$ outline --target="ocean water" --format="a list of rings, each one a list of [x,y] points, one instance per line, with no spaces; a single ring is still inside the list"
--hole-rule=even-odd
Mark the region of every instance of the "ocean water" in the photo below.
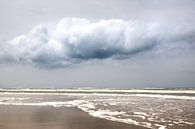
[[[157,89],[153,90],[151,89],[139,90],[131,89],[127,90],[107,89],[0,89],[0,105],[16,105],[47,106],[62,107],[60,106],[71,107],[75,107],[82,110],[86,112],[91,116],[125,123],[138,125],[154,129],[195,129],[195,89]]]

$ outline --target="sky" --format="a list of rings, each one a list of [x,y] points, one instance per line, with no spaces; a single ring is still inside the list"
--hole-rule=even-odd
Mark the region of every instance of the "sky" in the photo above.
[[[103,88],[107,87],[112,88],[137,88],[160,87],[164,88],[175,87],[195,87],[195,0],[93,0],[19,0],[15,1],[11,0],[0,0],[0,82],[0,88],[43,88],[52,87],[57,88],[88,87]]]

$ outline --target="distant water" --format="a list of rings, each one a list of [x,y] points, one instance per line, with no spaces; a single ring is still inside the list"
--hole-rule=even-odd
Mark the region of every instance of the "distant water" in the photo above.
[[[195,89],[144,89],[140,90],[136,89],[97,89],[0,89],[0,105],[21,105],[44,106],[52,106],[57,107],[61,106],[72,107],[76,107],[88,113],[92,116],[96,117],[110,120],[115,121],[138,125],[155,129],[159,129],[172,128],[179,129],[181,128],[186,129],[195,128]]]

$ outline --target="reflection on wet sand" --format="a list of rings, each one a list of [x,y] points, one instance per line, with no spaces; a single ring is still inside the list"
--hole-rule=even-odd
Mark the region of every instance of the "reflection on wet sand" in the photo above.
[[[44,107],[32,106],[14,106],[2,105],[4,106],[0,106],[0,129],[144,129],[144,127],[142,127],[116,122],[101,119],[90,116],[86,113],[76,108],[60,107],[52,107],[48,106]]]

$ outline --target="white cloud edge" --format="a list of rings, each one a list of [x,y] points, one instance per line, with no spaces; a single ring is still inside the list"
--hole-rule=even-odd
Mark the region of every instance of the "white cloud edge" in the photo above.
[[[113,58],[118,59],[127,58],[141,52],[149,51],[150,50],[154,51],[153,49],[156,45],[162,51],[170,47],[177,49],[178,46],[183,47],[176,43],[182,43],[182,45],[189,45],[189,43],[193,45],[195,40],[195,32],[195,28],[191,25],[182,25],[172,26],[164,25],[156,23],[144,23],[136,21],[127,21],[120,19],[101,20],[97,21],[91,21],[87,19],[81,18],[63,18],[58,24],[51,27],[46,24],[41,24],[33,28],[28,34],[19,36],[14,38],[14,39],[1,44],[0,59],[0,63],[6,63],[10,62],[21,63],[28,63],[39,66],[48,67],[61,67],[66,66],[83,61],[97,59],[104,59]]]

